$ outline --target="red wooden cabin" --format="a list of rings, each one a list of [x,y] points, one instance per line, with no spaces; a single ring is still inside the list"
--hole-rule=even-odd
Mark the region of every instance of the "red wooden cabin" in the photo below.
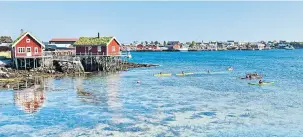
[[[43,56],[43,51],[44,47],[45,47],[43,43],[36,38],[30,33],[28,32],[24,32],[26,33],[22,33],[11,45],[11,54],[13,62],[14,60],[14,65],[17,69],[20,68],[35,68],[40,66],[40,61],[39,61]]]
[[[96,55],[103,55],[107,56],[120,55],[120,44],[116,39],[115,37],[100,37],[98,33],[98,37],[80,37],[80,39],[79,40],[75,42],[74,47],[76,47],[76,54],[79,55],[89,54]]]

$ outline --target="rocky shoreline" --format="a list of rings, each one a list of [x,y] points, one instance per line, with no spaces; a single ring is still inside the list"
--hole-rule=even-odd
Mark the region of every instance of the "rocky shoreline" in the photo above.
[[[64,77],[89,76],[99,72],[80,72],[76,70],[72,70],[64,68],[65,67],[59,68],[55,66],[53,67],[46,67],[44,68],[42,67],[34,69],[26,70],[18,70],[8,67],[0,67],[0,89],[10,89],[19,90],[32,87],[32,86],[36,85],[40,78],[47,77],[59,78]],[[125,69],[121,71],[126,71],[129,69],[133,68],[150,67],[158,66],[159,65],[149,64],[141,64],[128,62],[123,64]]]
[[[94,73],[92,72],[79,72],[79,69],[72,67],[70,67],[70,68],[63,65],[58,67],[58,64],[57,66],[51,67],[41,67],[33,69],[25,70],[18,70],[8,67],[0,67],[0,82],[3,81],[14,81],[14,79],[21,79],[29,77],[46,76],[44,77],[59,76],[64,76],[87,73]],[[158,66],[159,65],[149,64],[141,64],[128,62],[123,64],[124,66],[122,71],[126,71],[129,69],[133,68],[150,67]]]

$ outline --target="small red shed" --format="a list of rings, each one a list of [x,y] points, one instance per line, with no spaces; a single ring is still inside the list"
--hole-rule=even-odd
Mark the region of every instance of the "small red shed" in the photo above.
[[[45,45],[30,33],[28,32],[24,32],[26,33],[22,33],[11,45],[11,53],[12,59],[16,68],[32,68],[39,67],[40,65],[40,60],[43,56],[43,50],[45,47]]]
[[[99,55],[112,56],[116,55],[120,55],[120,44],[115,37],[100,37],[98,34],[98,37],[80,37],[79,40],[74,43],[74,47],[76,47],[76,54],[79,55],[86,54]]]

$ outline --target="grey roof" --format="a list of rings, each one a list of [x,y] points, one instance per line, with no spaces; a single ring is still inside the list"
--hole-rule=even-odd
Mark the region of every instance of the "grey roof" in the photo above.
[[[168,40],[167,45],[174,45],[180,43],[179,41],[169,41]]]
[[[8,46],[12,43],[0,43],[0,46]]]

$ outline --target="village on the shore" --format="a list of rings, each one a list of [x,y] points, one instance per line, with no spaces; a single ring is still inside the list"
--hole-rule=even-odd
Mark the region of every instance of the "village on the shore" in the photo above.
[[[297,48],[302,48],[303,46],[303,42],[287,41],[284,40],[276,41],[277,40],[271,41],[247,42],[230,40],[226,40],[228,41],[211,41],[207,42],[203,41],[182,42],[178,41],[164,41],[161,43],[157,41],[149,41],[151,42],[146,41],[142,42],[134,41],[133,43],[127,44],[122,44],[121,49],[123,51],[211,51],[232,50],[260,50],[281,49],[287,49],[291,50]]]
[[[121,44],[114,36],[100,36],[99,32],[90,37],[70,38],[53,38],[47,42],[40,41],[36,36],[29,32],[24,32],[22,29],[20,35],[14,40],[9,36],[0,36],[0,77],[6,78],[29,77],[35,75],[52,74],[71,74],[103,71],[108,72],[126,70],[129,68],[156,66],[151,64],[141,64],[129,62],[127,60],[128,56],[120,51]]]

